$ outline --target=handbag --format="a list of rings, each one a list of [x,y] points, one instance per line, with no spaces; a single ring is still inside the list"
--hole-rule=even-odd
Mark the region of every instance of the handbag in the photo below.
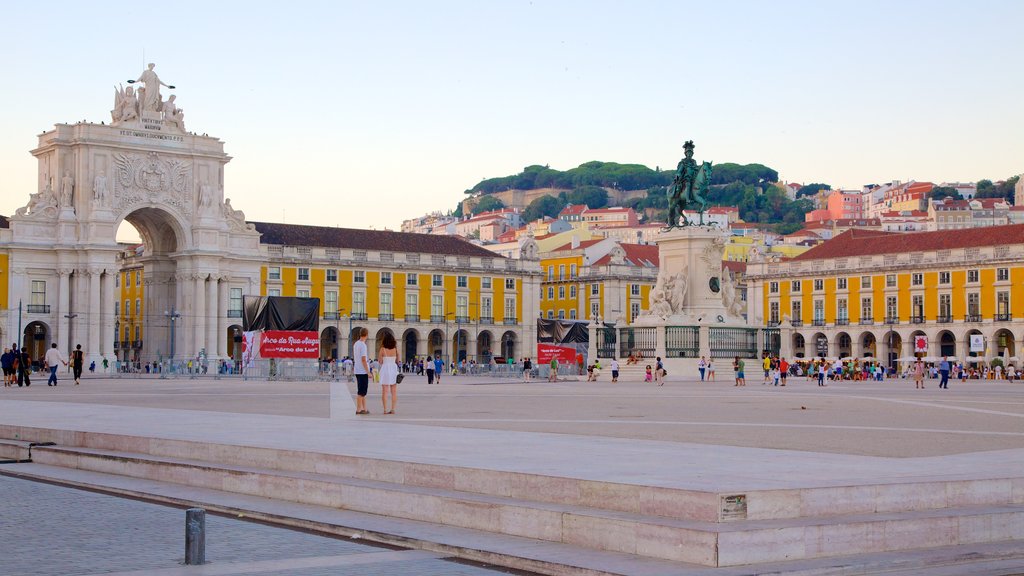
[[[404,379],[404,375],[403,373],[399,373],[396,377],[396,384],[401,384]]]

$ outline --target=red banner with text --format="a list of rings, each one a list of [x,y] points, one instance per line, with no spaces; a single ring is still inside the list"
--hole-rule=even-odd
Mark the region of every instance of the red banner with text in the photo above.
[[[537,365],[548,365],[553,357],[557,357],[559,364],[563,365],[575,363],[577,352],[575,348],[548,344],[538,343],[537,354]]]
[[[315,331],[279,331],[269,330],[263,332],[259,343],[260,357],[267,358],[304,358],[319,359],[320,335]]]

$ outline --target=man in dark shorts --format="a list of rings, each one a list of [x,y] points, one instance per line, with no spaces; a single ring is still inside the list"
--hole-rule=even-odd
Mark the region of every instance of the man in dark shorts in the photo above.
[[[359,330],[359,340],[353,345],[354,365],[354,373],[357,384],[357,415],[364,415],[369,413],[366,407],[366,396],[368,392],[369,377],[372,372],[369,362],[366,341],[368,334],[368,329],[362,326]]]
[[[80,380],[84,366],[84,352],[83,352],[80,344],[78,344],[73,352],[72,351],[71,361],[74,379],[74,382],[76,386],[80,384]]]

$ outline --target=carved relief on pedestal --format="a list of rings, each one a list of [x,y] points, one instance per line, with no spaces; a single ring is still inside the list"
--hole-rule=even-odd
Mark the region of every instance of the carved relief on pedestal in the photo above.
[[[193,211],[192,172],[192,163],[174,158],[164,158],[152,151],[148,155],[128,153],[114,155],[115,172],[113,205],[117,210],[125,210],[144,202],[154,202],[172,206],[184,215],[191,215]]]

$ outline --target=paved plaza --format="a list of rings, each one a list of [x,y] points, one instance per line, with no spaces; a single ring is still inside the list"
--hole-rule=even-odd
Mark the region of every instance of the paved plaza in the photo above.
[[[0,424],[201,442],[373,459],[404,460],[427,466],[452,466],[623,483],[641,482],[651,487],[718,492],[825,489],[863,484],[968,480],[1018,477],[1024,463],[1024,384],[974,380],[940,391],[932,380],[925,390],[915,390],[912,381],[835,382],[824,388],[800,377],[786,387],[765,386],[752,377],[746,387],[735,387],[730,379],[708,382],[671,376],[664,387],[645,382],[563,380],[554,383],[469,376],[444,377],[442,385],[427,385],[424,377],[408,376],[401,386],[396,415],[381,415],[379,388],[371,387],[370,416],[330,418],[330,382],[252,381],[226,378],[92,377],[75,386],[66,378],[58,386],[0,389]],[[4,534],[26,533],[26,539],[6,538],[0,548],[13,574],[357,574],[487,574],[492,568],[450,562],[443,551],[375,549],[349,541],[211,515],[209,567],[182,568],[183,510],[0,476],[0,489],[14,504],[3,517]],[[205,495],[202,489],[185,486],[171,490],[180,501],[222,498],[229,509],[259,509],[290,517],[320,514],[298,504],[265,504],[246,496]],[[688,565],[683,573],[662,561],[623,556],[621,574],[756,574],[745,568],[706,569]],[[1022,569],[1019,546],[990,553],[991,574],[1016,574]],[[933,552],[913,550],[872,555],[866,562],[882,567],[912,561],[925,566]],[[794,573],[827,574],[832,561],[826,557],[788,566]],[[332,523],[375,523],[343,509],[323,512],[342,516]],[[118,480],[126,490],[150,490],[147,479]],[[68,482],[90,484],[90,472],[68,470]],[[36,464],[14,464],[0,471],[37,473]],[[39,542],[55,541],[47,561],[38,560]],[[582,564],[602,561],[578,551]],[[927,574],[968,574],[954,570]],[[387,520],[406,530],[403,520]],[[465,538],[494,538],[485,533]]]
[[[762,386],[760,374],[751,374],[746,387],[734,387],[729,373],[712,383],[670,375],[664,388],[638,381],[611,383],[606,373],[601,381],[563,380],[556,383],[464,376],[445,376],[441,385],[427,385],[424,376],[410,376],[400,385],[397,414],[382,416],[379,387],[371,386],[368,403],[371,413],[365,420],[436,426],[559,433],[889,457],[921,457],[993,450],[1024,448],[1024,383],[970,380],[965,383],[953,382],[948,390],[939,390],[935,380],[929,381],[925,390],[916,390],[911,380],[888,380],[881,382],[832,382],[824,389],[804,378],[791,378],[787,387]],[[329,417],[329,384],[325,382],[272,382],[210,377],[167,379],[147,375],[136,378],[87,377],[75,388],[67,378],[56,388],[38,382],[30,388],[0,389],[0,399],[30,400],[325,418]]]

